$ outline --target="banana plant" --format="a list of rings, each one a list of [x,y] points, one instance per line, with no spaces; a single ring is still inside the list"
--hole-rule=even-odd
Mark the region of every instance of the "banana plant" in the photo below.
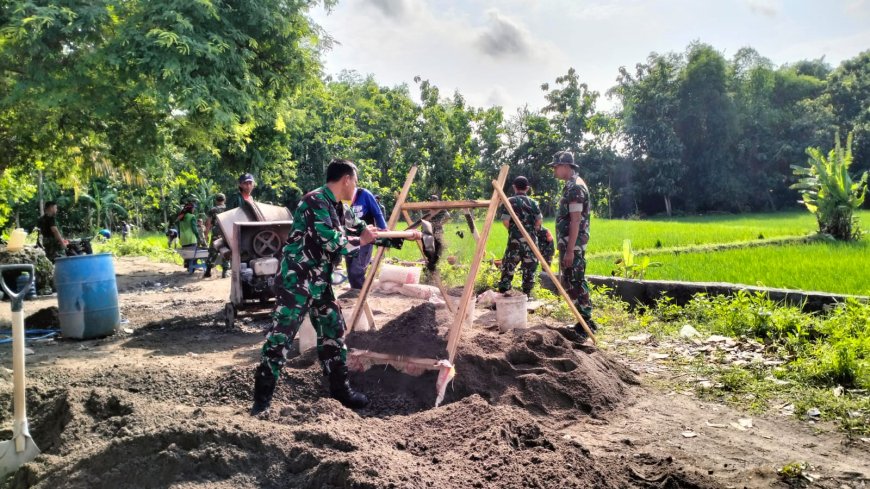
[[[864,203],[868,178],[867,171],[856,181],[851,178],[848,171],[853,159],[851,148],[853,135],[849,132],[844,148],[840,143],[839,133],[836,135],[834,148],[826,155],[819,148],[809,147],[806,151],[809,157],[808,166],[804,167],[792,165],[793,173],[800,179],[789,188],[801,191],[802,202],[808,210],[816,216],[820,233],[832,236],[836,239],[845,241],[860,239],[861,232],[857,225],[857,219],[854,214]]]
[[[92,192],[79,195],[79,199],[93,207],[93,212],[96,217],[96,229],[102,229],[101,220],[105,219],[105,226],[112,227],[112,221],[115,214],[125,217],[127,216],[127,210],[122,206],[116,202],[118,195],[114,189],[107,186],[101,188],[97,181],[92,181]]]
[[[625,239],[623,243],[623,257],[616,260],[617,269],[612,272],[612,275],[626,278],[642,280],[645,276],[647,269],[651,267],[658,267],[662,265],[660,262],[652,262],[649,256],[645,255],[637,259],[637,255],[633,252],[630,239]]]

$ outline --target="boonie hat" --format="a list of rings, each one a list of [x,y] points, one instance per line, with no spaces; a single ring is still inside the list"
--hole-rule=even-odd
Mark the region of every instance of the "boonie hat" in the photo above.
[[[575,163],[574,158],[572,153],[568,151],[561,151],[556,153],[553,157],[553,162],[550,163],[550,166],[565,165],[569,165],[575,168],[579,166]]]

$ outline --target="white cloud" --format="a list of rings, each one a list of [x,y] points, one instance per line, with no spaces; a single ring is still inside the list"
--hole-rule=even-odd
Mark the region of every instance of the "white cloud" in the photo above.
[[[753,13],[760,14],[769,17],[776,17],[781,11],[783,6],[781,0],[743,0]]]

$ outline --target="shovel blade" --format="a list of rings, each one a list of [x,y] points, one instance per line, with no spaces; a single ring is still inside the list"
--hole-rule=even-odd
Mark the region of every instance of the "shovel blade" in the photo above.
[[[0,479],[5,478],[8,474],[12,474],[21,466],[31,461],[39,455],[40,451],[33,440],[30,436],[21,435],[24,439],[24,450],[17,452],[15,440],[11,440],[0,442]]]

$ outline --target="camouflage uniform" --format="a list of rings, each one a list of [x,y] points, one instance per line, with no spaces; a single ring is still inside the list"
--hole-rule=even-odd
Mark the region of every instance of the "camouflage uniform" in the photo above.
[[[516,266],[521,262],[523,278],[522,289],[525,294],[530,294],[534,284],[534,280],[538,262],[530,246],[523,237],[507,210],[502,205],[501,212],[501,220],[510,220],[508,234],[508,241],[501,267],[502,274],[498,287],[499,292],[505,292],[510,289]],[[519,193],[508,199],[513,209],[525,229],[537,245],[537,236],[536,224],[542,217],[537,202],[523,193]]]
[[[585,278],[586,263],[585,252],[590,235],[590,197],[587,184],[576,174],[565,183],[556,216],[557,245],[561,258],[566,252],[570,223],[570,211],[579,210],[581,217],[578,234],[574,249],[574,260],[570,267],[560,266],[562,284],[585,320],[589,323],[591,319],[592,306],[589,293],[589,285]]]
[[[356,253],[359,248],[359,237],[346,237],[346,232],[358,235],[366,228],[365,223],[357,218],[349,207],[338,201],[327,187],[323,186],[305,195],[294,212],[294,223],[283,251],[279,278],[276,282],[276,308],[273,314],[273,322],[262,349],[262,366],[268,366],[274,379],[278,378],[299,327],[307,312],[317,333],[317,351],[324,373],[328,375],[333,369],[345,367],[347,351],[343,338],[346,326],[332,289],[331,278],[335,266],[339,264],[342,256]],[[401,248],[402,240],[380,240],[377,245]]]
[[[207,216],[211,223],[211,237],[209,243],[209,254],[206,265],[209,269],[215,266],[218,261],[223,265],[225,271],[228,267],[228,263],[223,258],[215,247],[214,242],[218,239],[222,238],[222,232],[218,222],[217,215],[226,211],[227,209],[225,205],[216,205],[208,211]]]
[[[542,226],[537,234],[537,244],[542,255],[548,265],[552,266],[552,259],[555,252],[555,246],[553,237],[549,230]]]
[[[64,243],[58,241],[51,230],[52,227],[56,227],[56,216],[50,216],[46,214],[38,218],[37,226],[40,232],[41,242],[43,248],[46,256],[53,264],[58,257],[66,256]]]

